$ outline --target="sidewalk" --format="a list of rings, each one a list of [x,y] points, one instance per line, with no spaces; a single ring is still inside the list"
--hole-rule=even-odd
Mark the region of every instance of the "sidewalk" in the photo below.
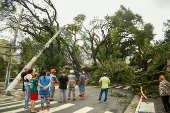
[[[150,99],[152,98],[144,99],[143,97],[142,102],[153,102],[154,104],[155,109],[155,113],[162,113],[163,111],[161,109],[163,106],[161,99]]]
[[[143,97],[141,102],[143,102],[148,103],[146,102],[151,103],[155,104],[154,105],[155,113],[162,113],[163,111],[161,109],[163,106],[161,99],[154,99],[150,98],[146,99]],[[136,107],[137,107],[139,103],[140,97],[139,95],[135,95],[135,96],[132,100],[132,101],[127,108],[124,113],[135,113],[136,109]],[[143,109],[147,109],[147,108],[143,108],[143,106],[139,106]],[[152,113],[154,112],[150,112],[148,113]],[[149,109],[150,106],[148,106]],[[144,113],[143,111],[142,113]]]

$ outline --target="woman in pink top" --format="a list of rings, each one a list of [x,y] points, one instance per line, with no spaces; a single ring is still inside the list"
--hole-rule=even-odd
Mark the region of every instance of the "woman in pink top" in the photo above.
[[[27,109],[30,109],[30,107],[28,107],[28,104],[30,96],[30,83],[29,82],[31,78],[32,80],[32,77],[33,69],[29,69],[28,72],[28,73],[25,77],[24,75],[24,79],[25,93],[26,93],[25,98],[25,107],[23,108]]]

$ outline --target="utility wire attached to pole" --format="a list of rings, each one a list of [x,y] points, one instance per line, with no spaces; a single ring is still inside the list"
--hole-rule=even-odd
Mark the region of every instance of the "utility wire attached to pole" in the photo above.
[[[54,40],[61,32],[64,28],[65,27],[62,27],[48,42],[44,45],[42,49],[38,51],[36,55],[35,55],[25,67],[30,68],[31,68],[32,64],[38,59],[45,49],[49,47],[49,46]],[[17,85],[21,78],[21,73],[24,72],[24,67],[22,70],[13,81],[8,87],[5,91],[6,92],[11,92],[15,87]]]
[[[16,40],[18,31],[20,24],[22,16],[22,14],[24,10],[23,8],[21,11],[21,12],[18,23],[16,31],[15,30],[14,40],[12,44],[12,48],[10,50],[10,54],[8,64],[8,68],[6,74],[6,78],[10,78],[10,74],[12,59],[12,55],[14,51],[13,48],[15,45]],[[5,79],[5,90],[7,88],[9,83],[9,79]]]

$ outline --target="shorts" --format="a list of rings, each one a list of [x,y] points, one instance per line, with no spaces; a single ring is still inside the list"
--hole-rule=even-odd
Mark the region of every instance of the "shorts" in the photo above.
[[[33,100],[38,100],[38,92],[36,93],[30,93],[30,99]]]
[[[84,86],[79,86],[79,88],[80,92],[84,92]]]

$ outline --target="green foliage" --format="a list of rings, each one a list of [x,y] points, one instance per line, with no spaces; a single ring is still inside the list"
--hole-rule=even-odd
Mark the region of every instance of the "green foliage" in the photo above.
[[[109,94],[110,96],[121,97],[126,98],[124,99],[129,99],[129,96],[127,95],[122,94],[119,92],[114,91],[113,93],[113,90],[108,90],[110,91]]]
[[[123,104],[127,104],[127,100],[119,100],[118,103]]]
[[[6,63],[8,62],[4,60],[2,56],[0,56],[0,78],[5,78],[6,74],[6,67],[8,63]]]
[[[167,30],[165,33],[165,37],[168,38],[168,42],[170,39],[170,30]]]
[[[102,64],[104,65],[99,66],[99,69],[96,69],[93,74],[94,77],[95,75],[96,79],[100,79],[100,77],[103,76],[104,71],[105,72],[107,72],[108,76],[110,79],[111,83],[117,83],[128,84],[132,82],[134,80],[130,78],[134,77],[134,71],[135,69],[129,66],[128,67],[128,63],[127,65],[126,62],[119,59],[113,59],[111,60],[106,61]]]

